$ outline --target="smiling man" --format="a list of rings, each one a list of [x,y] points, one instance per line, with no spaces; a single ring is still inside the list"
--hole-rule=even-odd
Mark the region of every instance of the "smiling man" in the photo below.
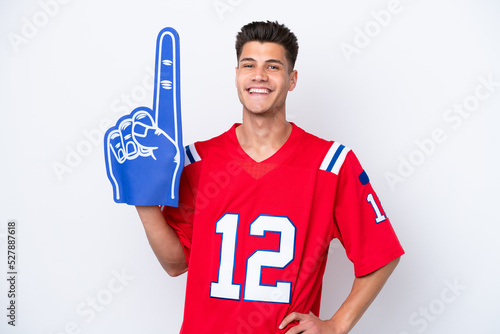
[[[297,38],[288,28],[275,22],[253,22],[243,27],[236,40],[237,65],[235,81],[238,95],[243,107],[243,121],[216,138],[186,146],[186,165],[181,178],[179,207],[137,207],[151,246],[164,269],[173,277],[188,271],[184,317],[181,333],[260,333],[348,333],[373,301],[393,271],[404,252],[364,170],[351,149],[337,142],[321,139],[306,132],[286,119],[286,96],[296,87],[298,76],[294,66],[298,51]],[[322,285],[329,244],[336,237],[344,245],[348,257],[354,264],[355,274],[352,291],[337,312],[326,320],[319,320]]]
[[[286,99],[288,92],[294,90],[297,79],[297,71],[293,70],[294,60],[286,58],[287,52],[281,44],[257,41],[250,41],[237,46],[238,66],[236,70],[236,85],[239,98],[243,106],[243,125],[236,128],[236,135],[241,146],[246,153],[259,162],[274,154],[284,143],[291,133],[292,125],[286,121]]]

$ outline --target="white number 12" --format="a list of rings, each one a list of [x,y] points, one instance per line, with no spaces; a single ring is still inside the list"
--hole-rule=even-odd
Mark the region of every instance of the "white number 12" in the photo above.
[[[267,267],[283,269],[294,259],[295,247],[295,237],[296,229],[292,222],[286,217],[280,216],[261,215],[250,224],[249,235],[263,237],[266,232],[273,232],[280,233],[279,251],[267,250],[257,250],[248,257],[247,261],[244,290],[243,299],[249,301],[284,303],[290,303],[292,282],[286,281],[277,281],[275,285],[265,285],[261,284],[262,268]],[[232,213],[226,213],[216,224],[216,234],[222,234],[218,282],[211,282],[211,297],[240,300],[241,284],[234,283],[234,273],[239,215]]]

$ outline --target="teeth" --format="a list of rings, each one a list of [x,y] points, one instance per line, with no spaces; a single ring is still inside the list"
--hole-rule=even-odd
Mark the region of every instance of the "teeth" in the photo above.
[[[269,92],[269,90],[265,89],[259,89],[253,88],[248,91],[251,93],[255,93],[268,94]]]

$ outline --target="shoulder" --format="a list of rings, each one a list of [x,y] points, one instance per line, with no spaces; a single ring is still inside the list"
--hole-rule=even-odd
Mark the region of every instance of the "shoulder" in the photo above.
[[[319,169],[325,171],[330,172],[336,175],[338,175],[342,167],[346,161],[348,156],[353,155],[351,148],[350,148],[339,142],[333,141],[330,146],[324,157]]]
[[[213,138],[203,141],[198,141],[185,146],[184,150],[185,152],[185,167],[193,163],[200,161],[207,156],[207,152],[212,149],[217,148],[223,148],[227,131]]]
[[[338,175],[345,162],[350,159],[349,157],[354,155],[351,148],[344,144],[338,141],[324,139],[303,130],[303,133],[301,143],[303,152],[309,152],[310,156],[314,155],[319,169],[328,172]]]

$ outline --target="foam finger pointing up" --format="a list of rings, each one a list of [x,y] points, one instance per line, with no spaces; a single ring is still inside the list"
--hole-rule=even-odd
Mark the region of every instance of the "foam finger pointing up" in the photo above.
[[[164,28],[158,35],[156,51],[155,74],[154,94],[153,107],[154,116],[157,126],[165,132],[170,137],[175,140],[178,138],[177,117],[180,107],[180,88],[179,81],[180,77],[179,50],[179,40],[177,32],[171,28]]]

